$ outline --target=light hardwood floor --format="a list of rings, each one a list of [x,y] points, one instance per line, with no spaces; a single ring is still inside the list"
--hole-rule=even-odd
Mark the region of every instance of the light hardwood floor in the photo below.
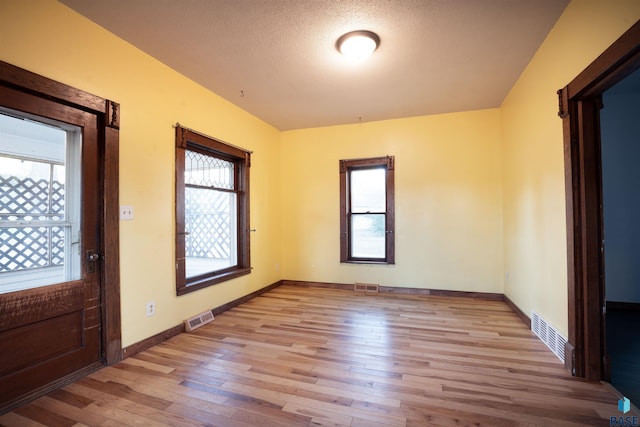
[[[619,416],[616,405],[618,397],[606,386],[571,377],[556,358],[502,302],[453,297],[367,294],[352,291],[284,285],[217,316],[214,322],[191,333],[182,334],[0,417],[0,424],[8,426],[326,426],[560,426],[609,425],[609,416]]]

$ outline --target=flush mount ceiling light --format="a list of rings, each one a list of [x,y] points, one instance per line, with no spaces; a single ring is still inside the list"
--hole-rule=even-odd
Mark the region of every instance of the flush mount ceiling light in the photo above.
[[[370,56],[377,48],[380,42],[379,36],[371,31],[360,30],[350,32],[343,35],[337,40],[336,45],[337,50],[347,58],[353,60],[362,60]]]

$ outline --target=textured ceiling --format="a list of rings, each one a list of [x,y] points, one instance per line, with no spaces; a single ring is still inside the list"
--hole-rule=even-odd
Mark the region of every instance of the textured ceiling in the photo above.
[[[567,0],[141,0],[59,0],[68,6],[179,72],[281,130],[322,126],[498,107],[566,6]],[[336,39],[345,32],[361,29],[375,31],[381,38],[380,48],[367,60],[356,64],[346,61],[335,49]]]

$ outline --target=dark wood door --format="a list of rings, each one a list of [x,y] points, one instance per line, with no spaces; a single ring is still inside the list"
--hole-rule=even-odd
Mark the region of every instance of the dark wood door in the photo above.
[[[78,226],[77,241],[66,240],[67,244],[73,245],[76,267],[75,275],[47,285],[19,290],[0,293],[0,407],[57,382],[77,372],[101,363],[101,261],[99,257],[102,245],[101,232],[102,219],[100,201],[100,143],[98,132],[99,118],[94,114],[6,87],[0,87],[0,105],[18,116],[25,114],[29,120],[49,124],[53,122],[73,126],[81,141],[73,164],[66,167],[75,169]],[[0,241],[0,256],[6,261],[10,255],[8,249],[19,236],[10,241],[5,232],[5,242]],[[16,230],[19,225],[12,226],[5,215],[5,230]],[[9,188],[5,186],[0,189],[0,197],[7,196]],[[28,230],[17,234],[30,239]],[[68,172],[65,187],[70,187],[70,175]],[[39,223],[43,230],[47,226]],[[65,259],[61,264],[71,261]]]

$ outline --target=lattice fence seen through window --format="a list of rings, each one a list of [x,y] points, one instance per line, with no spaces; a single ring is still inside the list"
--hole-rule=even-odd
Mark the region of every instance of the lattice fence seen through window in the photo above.
[[[7,176],[0,174],[0,222],[6,224],[10,221],[11,225],[0,227],[0,272],[17,271],[38,268],[64,265],[64,252],[65,226],[42,224],[48,221],[64,221],[64,197],[65,189],[63,183],[44,179],[20,178],[13,176]],[[37,222],[37,225],[31,225],[32,222]]]
[[[225,259],[230,258],[231,238],[230,215],[230,201],[231,194],[212,190],[195,189],[187,187],[185,193],[185,226],[189,233],[185,243],[185,256],[190,257]]]

